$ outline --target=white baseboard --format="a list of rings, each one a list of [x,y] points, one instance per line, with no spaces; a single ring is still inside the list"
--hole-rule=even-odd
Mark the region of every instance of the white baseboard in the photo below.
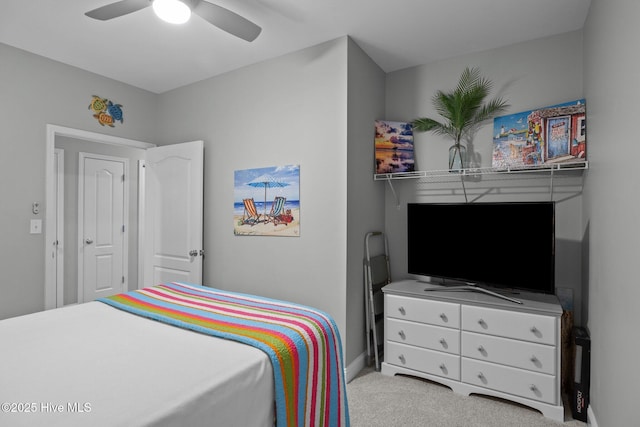
[[[589,407],[587,409],[587,425],[595,427],[598,427],[598,424],[594,413],[590,404]]]
[[[366,364],[366,352],[364,352],[359,356],[347,366],[345,367],[344,372],[346,382],[349,383],[361,370],[365,368]]]

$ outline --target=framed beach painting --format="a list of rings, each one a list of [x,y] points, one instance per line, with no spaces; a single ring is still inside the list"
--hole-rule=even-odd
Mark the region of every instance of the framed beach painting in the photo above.
[[[287,165],[240,170],[234,171],[234,234],[238,236],[278,236],[295,237],[299,236],[300,218],[300,190],[299,186],[300,176],[300,165]]]
[[[391,173],[411,172],[415,171],[413,130],[411,123],[400,122],[396,121],[375,120],[375,150],[376,174]]]
[[[582,163],[586,161],[586,104],[584,98],[574,101],[500,117],[494,118],[492,166],[496,168],[526,168],[530,166],[558,163]]]

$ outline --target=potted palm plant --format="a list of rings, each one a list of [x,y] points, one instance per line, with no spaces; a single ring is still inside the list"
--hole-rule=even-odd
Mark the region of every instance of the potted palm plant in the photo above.
[[[449,169],[459,171],[465,167],[466,159],[466,147],[460,144],[463,139],[471,141],[473,134],[481,123],[491,119],[507,109],[509,105],[500,96],[485,103],[485,99],[489,94],[493,85],[491,81],[481,76],[479,68],[466,68],[462,73],[457,86],[453,91],[445,92],[440,90],[435,93],[432,99],[433,104],[436,110],[446,121],[440,121],[430,118],[418,118],[413,121],[413,130],[419,132],[430,131],[453,138],[454,143],[449,150]]]

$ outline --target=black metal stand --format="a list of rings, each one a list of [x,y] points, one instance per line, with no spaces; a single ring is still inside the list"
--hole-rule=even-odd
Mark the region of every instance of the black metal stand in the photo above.
[[[474,285],[459,285],[461,286],[456,286],[437,288],[427,288],[423,291],[439,291],[443,292],[452,291],[468,291],[479,292],[483,293],[499,298],[518,304],[523,304],[522,301],[494,292]]]

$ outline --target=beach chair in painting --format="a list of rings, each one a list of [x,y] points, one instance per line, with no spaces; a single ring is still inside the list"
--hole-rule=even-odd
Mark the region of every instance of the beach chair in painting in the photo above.
[[[253,198],[248,199],[243,199],[244,209],[242,221],[242,224],[252,225],[252,226],[260,222],[260,216],[257,211]]]
[[[276,196],[272,205],[271,210],[267,218],[267,222],[273,222],[274,225],[279,225],[277,224],[283,223],[287,224],[287,222],[282,220],[282,215],[284,215],[284,206],[287,198],[280,196]]]

